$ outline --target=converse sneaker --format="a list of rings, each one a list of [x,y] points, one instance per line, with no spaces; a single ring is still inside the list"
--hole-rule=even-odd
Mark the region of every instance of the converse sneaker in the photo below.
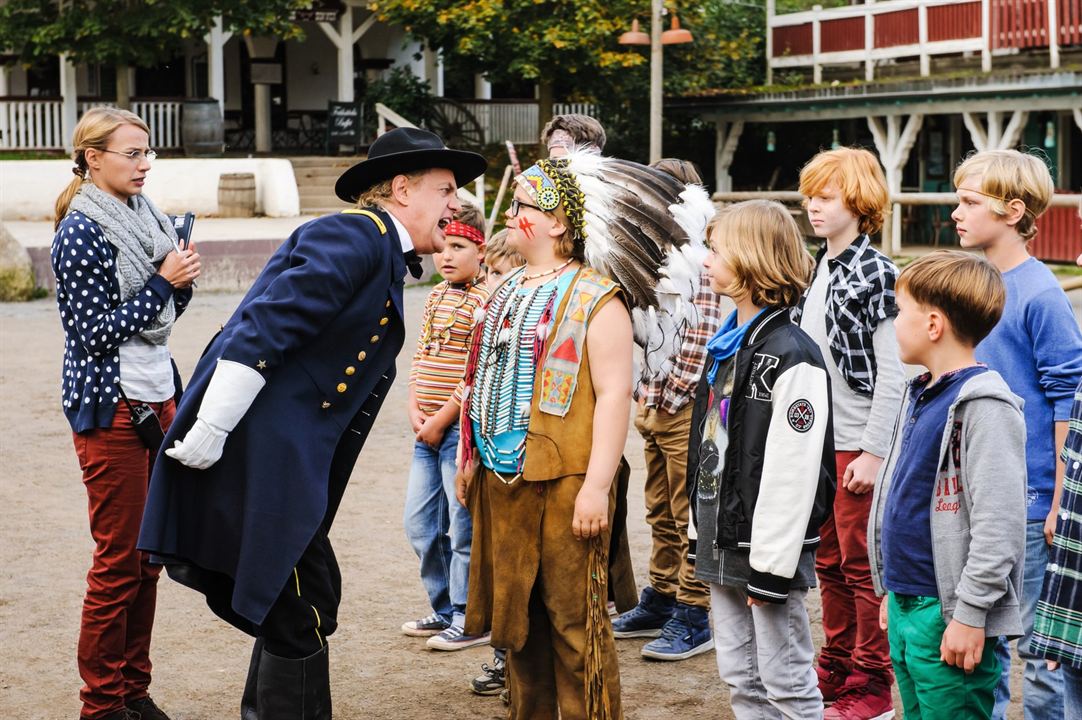
[[[491,666],[484,662],[481,667],[483,673],[471,681],[471,690],[478,695],[498,695],[505,687],[505,664],[498,656]]]
[[[466,635],[462,627],[455,625],[451,625],[438,634],[434,635],[427,640],[426,644],[429,649],[445,651],[454,651],[489,643],[490,634],[486,633],[482,635]]]
[[[836,701],[824,712],[824,720],[887,720],[894,717],[894,713],[890,685],[881,678],[858,671],[852,673],[839,693]]]
[[[434,613],[419,620],[411,621],[405,623],[401,626],[401,630],[405,635],[415,637],[428,637],[436,635],[450,627],[451,623],[438,614]]]
[[[657,660],[672,661],[684,660],[714,649],[714,643],[709,625],[708,615],[705,609],[678,603],[670,620],[665,624],[658,638],[646,644],[641,651],[643,657]]]
[[[820,663],[815,668],[818,679],[818,686],[825,704],[830,704],[836,700],[845,684],[849,674],[846,668],[828,663]]]
[[[614,638],[629,638],[644,637],[655,638],[660,636],[662,629],[671,617],[675,606],[675,600],[659,593],[648,585],[642,592],[638,603],[635,607],[616,618],[612,623]]]

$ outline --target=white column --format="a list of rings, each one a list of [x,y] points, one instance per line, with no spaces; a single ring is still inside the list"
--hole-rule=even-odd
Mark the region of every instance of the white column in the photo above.
[[[983,122],[979,114],[966,112],[962,113],[963,121],[969,131],[974,146],[978,151],[1002,149],[1009,149],[1017,145],[1028,119],[1028,111],[1018,110],[1011,112],[1005,127],[1003,123],[1005,112],[991,111],[986,114],[987,128]]]
[[[923,120],[923,115],[915,114],[908,117],[903,127],[904,116],[868,117],[868,123],[882,163],[886,169],[886,177],[889,194],[893,196],[900,193],[902,172]],[[893,203],[889,227],[884,227],[883,240],[883,252],[889,256],[898,254],[902,248],[901,225],[901,204]]]
[[[922,77],[927,77],[930,73],[930,57],[927,51],[928,39],[928,20],[927,16],[928,6],[922,1],[918,6],[918,35],[920,71]]]
[[[0,66],[0,96],[5,96],[9,94],[9,80],[10,68],[6,66]]]
[[[765,41],[766,51],[766,85],[773,85],[773,64],[774,60],[773,33],[773,21],[776,14],[776,0],[766,0],[766,37]]]
[[[1048,28],[1047,26],[1050,60],[1050,67],[1056,70],[1060,65],[1060,55],[1058,41],[1058,36],[1059,28],[1057,14],[1057,0],[1047,0],[1048,10]]]
[[[730,192],[732,188],[732,178],[729,170],[732,164],[734,154],[744,125],[744,121],[726,121],[719,118],[716,122],[716,139],[715,154],[716,176],[716,192]]]
[[[991,13],[990,4],[991,0],[981,0],[981,25],[982,47],[982,72],[990,72],[992,68],[991,55]]]
[[[822,10],[822,6],[817,4],[813,6],[813,37],[812,35],[813,45],[812,51],[813,57],[813,81],[816,85],[822,82],[822,68],[819,58],[821,50],[821,29],[820,14]]]
[[[864,46],[865,56],[865,78],[868,83],[874,80],[874,62],[872,59],[872,51],[874,48],[874,23],[875,21],[871,6],[874,5],[875,0],[865,0]]]
[[[1074,108],[1072,111],[1074,120],[1079,129],[1082,130],[1082,109]]]
[[[62,98],[61,117],[61,128],[63,144],[66,152],[70,154],[73,150],[72,140],[78,116],[76,70],[75,66],[69,59],[68,54],[60,54],[60,90]]]
[[[218,101],[223,116],[224,118],[225,92],[224,65],[224,45],[232,36],[232,31],[224,31],[222,17],[218,16],[209,32],[204,37],[207,47],[208,92],[210,96]]]
[[[474,97],[477,99],[483,99],[487,100],[492,98],[492,90],[491,83],[485,79],[484,75],[478,73],[474,75]]]
[[[318,25],[335,46],[337,50],[337,100],[343,102],[353,102],[355,98],[354,89],[354,78],[353,47],[359,40],[376,22],[375,14],[370,15],[354,30],[353,25],[353,4],[347,2],[339,19],[337,29],[329,23],[322,22]]]
[[[650,113],[649,134],[649,162],[654,163],[661,159],[662,155],[663,93],[663,47],[661,43],[663,0],[652,0],[651,5],[650,84],[650,102],[649,109]]]

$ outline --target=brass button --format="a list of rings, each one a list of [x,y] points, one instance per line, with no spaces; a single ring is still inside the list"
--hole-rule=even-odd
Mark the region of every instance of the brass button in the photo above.
[[[344,371],[347,376],[351,376],[355,374],[356,370],[354,366],[349,366]]]
[[[364,361],[366,358],[366,352],[364,351],[360,351],[357,356],[358,361]]]
[[[344,393],[347,389],[347,385],[344,383],[339,383],[336,388],[339,393]]]
[[[391,306],[391,301],[389,300],[385,302],[385,307],[388,308]]]
[[[378,335],[374,335],[370,338],[370,342],[374,344],[378,342],[380,338]]]
[[[331,405],[332,404],[328,401],[323,401],[321,405],[322,409],[326,409],[330,407]]]
[[[382,326],[386,326],[389,321],[388,317],[384,317],[380,319],[379,324]]]

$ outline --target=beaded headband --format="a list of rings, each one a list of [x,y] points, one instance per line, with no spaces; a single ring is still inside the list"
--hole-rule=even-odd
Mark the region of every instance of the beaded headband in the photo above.
[[[478,245],[484,245],[484,235],[478,230],[471,226],[461,222],[452,220],[444,229],[445,236],[453,236],[465,238]]]
[[[585,197],[573,173],[569,172],[569,160],[561,158],[556,160],[542,159],[516,177],[516,182],[524,189],[543,211],[550,212],[556,209],[562,202],[576,244],[580,244],[585,238],[584,202]]]

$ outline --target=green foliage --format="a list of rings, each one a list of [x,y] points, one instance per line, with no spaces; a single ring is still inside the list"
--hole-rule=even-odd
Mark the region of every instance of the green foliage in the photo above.
[[[25,66],[67,52],[74,62],[151,67],[181,54],[186,39],[202,37],[212,25],[216,16],[222,15],[226,29],[248,33],[277,35],[285,39],[303,36],[300,29],[290,18],[293,10],[310,6],[310,0],[123,0],[8,0],[0,6],[0,47],[9,48]]]
[[[35,286],[33,273],[29,269],[21,267],[8,267],[0,269],[0,302],[26,301],[44,296],[45,291]]]
[[[368,85],[364,98],[366,106],[366,136],[375,137],[376,123],[375,103],[382,103],[408,120],[419,126],[423,126],[430,117],[434,102],[428,82],[413,75],[408,68],[398,67],[385,74],[382,78]]]

